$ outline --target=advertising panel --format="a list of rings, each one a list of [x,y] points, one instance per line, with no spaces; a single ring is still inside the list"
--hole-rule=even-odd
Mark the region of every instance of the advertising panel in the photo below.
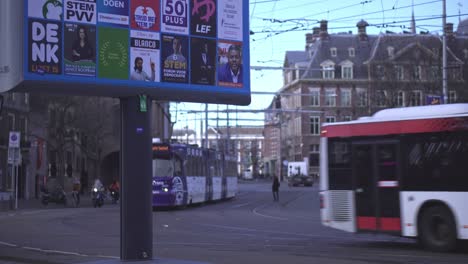
[[[89,95],[125,97],[143,94],[163,100],[239,104],[248,104],[250,100],[250,79],[248,11],[248,0],[36,0],[0,0],[0,26],[7,42],[4,49],[0,50],[0,91],[59,93],[74,95]],[[3,25],[19,25],[13,31]]]

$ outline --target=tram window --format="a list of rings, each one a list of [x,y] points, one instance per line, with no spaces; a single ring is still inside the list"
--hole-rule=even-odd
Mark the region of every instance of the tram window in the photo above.
[[[182,176],[182,161],[178,159],[177,158],[174,162],[174,176]]]
[[[352,188],[352,181],[351,158],[351,150],[349,142],[341,141],[337,141],[331,140],[329,143],[329,179],[330,189],[339,190],[348,190]]]

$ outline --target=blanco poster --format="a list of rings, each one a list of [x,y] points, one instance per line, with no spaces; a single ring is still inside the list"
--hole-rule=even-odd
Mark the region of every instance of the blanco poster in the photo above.
[[[131,38],[130,47],[130,79],[135,81],[160,82],[160,72],[161,68],[160,61],[160,34],[155,32],[131,30],[130,34]]]
[[[32,18],[36,18],[54,20],[61,20],[63,16],[63,4],[62,0],[28,0],[28,16]]]
[[[97,10],[96,4],[96,0],[65,0],[64,9],[65,21],[82,23],[91,24],[96,24]]]
[[[218,38],[231,40],[242,41],[242,31],[243,27],[242,14],[243,9],[242,4],[243,0],[218,0]]]

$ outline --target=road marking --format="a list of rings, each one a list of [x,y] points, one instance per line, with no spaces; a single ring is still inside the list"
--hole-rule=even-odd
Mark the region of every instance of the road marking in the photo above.
[[[257,211],[264,208],[268,205],[266,204],[263,205],[259,206],[253,209],[252,212],[256,215],[272,219],[282,220],[285,221],[283,220],[288,220],[288,218],[284,218],[280,217],[272,216],[260,213],[260,212]]]
[[[242,207],[253,203],[251,202],[247,202],[249,203],[245,203],[231,206],[231,208],[237,208]]]
[[[3,245],[13,247],[17,247],[17,245],[5,242],[0,241],[0,245]]]

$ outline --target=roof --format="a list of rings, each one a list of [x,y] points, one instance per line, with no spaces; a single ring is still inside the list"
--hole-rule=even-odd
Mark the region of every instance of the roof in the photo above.
[[[467,35],[468,37],[468,19],[465,19],[463,20],[458,24],[457,31],[456,30],[457,35]]]
[[[302,62],[307,62],[308,60],[306,51],[286,51],[284,66],[289,67],[289,66],[293,66],[295,63]]]

